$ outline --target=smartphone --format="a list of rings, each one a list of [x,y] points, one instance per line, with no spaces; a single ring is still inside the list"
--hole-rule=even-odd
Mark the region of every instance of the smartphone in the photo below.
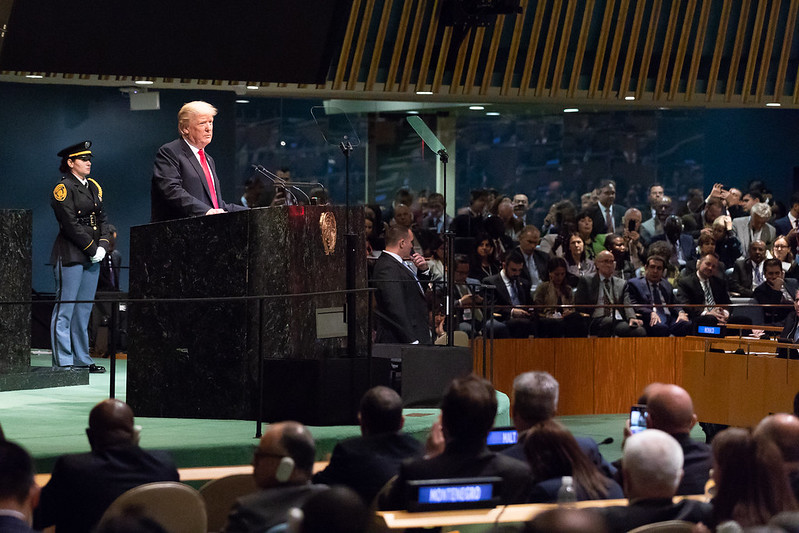
[[[629,220],[628,223],[628,231],[632,232],[636,231],[636,224],[635,220]]]
[[[630,414],[630,429],[632,434],[635,434],[646,429],[647,427],[647,411],[645,405],[636,404],[631,407]]]

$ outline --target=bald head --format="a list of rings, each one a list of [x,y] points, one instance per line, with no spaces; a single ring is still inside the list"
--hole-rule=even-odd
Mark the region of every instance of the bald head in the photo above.
[[[254,459],[254,475],[257,485],[262,488],[269,488],[283,483],[296,484],[307,483],[311,478],[315,456],[315,444],[312,436],[308,430],[303,424],[293,421],[287,421],[271,424],[261,438]],[[290,477],[286,480],[278,480],[277,472],[283,458],[291,458],[294,464]]]
[[[647,409],[649,417],[649,427],[659,429],[672,435],[688,433],[695,424],[696,420],[690,395],[681,387],[671,384],[660,384],[652,387],[647,397]]]
[[[799,418],[793,415],[782,413],[768,416],[761,421],[756,428],[754,433],[757,438],[764,438],[770,440],[776,444],[780,451],[784,462],[787,463],[796,463],[799,467]]]
[[[89,417],[89,426],[86,431],[93,451],[116,445],[128,445],[135,444],[134,416],[130,407],[125,403],[117,399],[107,399],[97,404],[91,411]]]

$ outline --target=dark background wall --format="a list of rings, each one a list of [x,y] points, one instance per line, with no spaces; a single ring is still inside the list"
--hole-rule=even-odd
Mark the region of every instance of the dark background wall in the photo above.
[[[342,202],[340,187],[341,159],[336,147],[325,147],[308,116],[309,105],[298,105],[296,113],[303,128],[292,126],[292,113],[280,105],[274,110],[276,123],[273,127],[290,136],[303,129],[310,140],[296,143],[298,147],[269,148],[277,137],[265,136],[263,152],[258,152],[257,135],[242,135],[253,124],[268,120],[269,110],[263,109],[255,117],[236,109],[234,93],[214,91],[160,91],[161,110],[130,112],[128,99],[116,88],[102,88],[0,83],[0,209],[30,209],[33,213],[33,289],[50,293],[54,287],[51,268],[46,265],[58,229],[49,204],[52,192],[60,177],[58,150],[87,138],[95,143],[92,176],[101,184],[110,221],[119,229],[119,248],[127,266],[130,226],[148,223],[150,215],[150,186],[153,158],[159,146],[177,137],[177,111],[187,101],[204,99],[218,108],[213,143],[208,147],[222,179],[224,199],[238,203],[247,167],[253,160],[273,168],[286,163],[300,170],[302,157],[320,158],[325,176],[298,176],[305,180],[314,177],[329,185],[334,201]],[[670,166],[694,166],[707,192],[714,181],[743,188],[751,179],[764,179],[777,199],[786,204],[793,189],[793,169],[799,165],[799,110],[758,110],[709,110],[662,112],[656,118],[656,147],[651,151],[659,161],[657,173],[664,174],[663,162],[671,159]],[[362,161],[367,135],[362,117],[352,117],[363,143],[352,159]],[[460,191],[471,187],[468,163],[455,169]],[[385,191],[404,185],[401,171],[395,181],[382,169],[376,180],[386,179]],[[363,201],[363,181],[359,177],[351,190],[351,202]],[[529,168],[530,161],[520,160],[507,173],[515,178],[521,168]],[[678,158],[671,149],[685,140],[691,148]],[[529,134],[509,138],[508,143],[529,143]],[[471,150],[460,136],[457,153],[464,154]],[[629,122],[631,115],[612,113],[615,121]],[[546,123],[562,121],[562,114],[546,119]],[[525,106],[519,106],[518,121],[526,115]],[[459,118],[458,128],[468,129],[468,123]],[[566,140],[555,151],[566,152]],[[657,175],[657,179],[668,182],[669,176]],[[502,189],[504,183],[485,183]],[[556,172],[551,179],[565,179]]]

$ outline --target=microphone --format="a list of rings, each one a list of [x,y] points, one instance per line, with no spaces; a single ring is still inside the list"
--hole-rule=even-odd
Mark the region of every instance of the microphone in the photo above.
[[[280,187],[288,194],[292,196],[287,198],[287,204],[291,205],[291,197],[296,205],[297,201],[296,196],[292,192],[287,189],[287,186],[284,180],[268,171],[261,165],[250,165],[253,169],[270,180],[275,187]]]
[[[614,442],[614,439],[611,437],[607,437],[607,438],[597,443],[597,444],[601,446],[602,445],[610,444]]]
[[[261,165],[258,165],[258,170],[264,175],[273,177],[273,181],[275,181],[285,188],[286,190],[294,199],[295,204],[298,203],[296,195],[292,192],[287,189],[290,188],[301,193],[306,199],[307,204],[311,204],[310,198],[308,196],[303,190],[296,186],[286,182],[285,180],[274,174]]]

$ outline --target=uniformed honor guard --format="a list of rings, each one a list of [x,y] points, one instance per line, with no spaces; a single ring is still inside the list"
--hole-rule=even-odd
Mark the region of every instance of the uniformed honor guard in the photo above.
[[[103,191],[99,184],[89,176],[92,163],[91,141],[84,141],[64,149],[57,154],[61,159],[60,171],[64,174],[52,193],[51,202],[60,230],[53,247],[50,261],[54,266],[56,286],[56,303],[51,322],[51,335],[54,369],[87,369],[92,373],[104,373],[106,368],[94,364],[89,354],[88,326],[93,303],[68,303],[75,300],[82,301],[93,300],[97,288],[101,261],[110,247],[108,226],[103,205]]]

